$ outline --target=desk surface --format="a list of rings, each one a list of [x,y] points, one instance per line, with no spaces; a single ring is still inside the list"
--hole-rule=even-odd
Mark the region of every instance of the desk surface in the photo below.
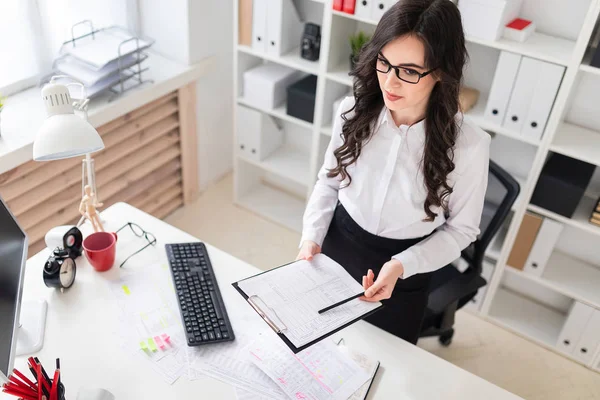
[[[165,383],[144,363],[121,352],[113,326],[118,310],[106,281],[117,279],[121,272],[117,266],[126,255],[117,253],[116,266],[106,273],[96,273],[82,256],[78,259],[76,283],[64,293],[45,287],[42,280],[42,267],[49,253],[48,248],[27,260],[23,301],[45,299],[48,303],[48,311],[44,347],[37,355],[45,364],[60,356],[63,377],[69,399],[75,400],[75,395],[81,386],[98,386],[110,390],[118,400],[141,399],[235,399],[234,387],[208,377],[193,381],[182,377],[172,386]],[[360,349],[381,361],[381,366],[369,398],[382,399],[449,399],[472,400],[517,399],[520,398],[417,347],[362,321],[338,333],[349,347]],[[194,237],[124,203],[118,203],[101,213],[107,230],[116,230],[127,222],[135,222],[158,237],[157,249],[149,249],[143,256],[154,262],[166,262],[164,243],[198,241]],[[227,308],[245,308],[248,313],[254,312],[232,287],[230,283],[259,272],[259,270],[207,244],[208,250]],[[14,367],[21,369],[25,364],[25,358],[19,357]],[[89,225],[82,228],[84,235],[90,232]],[[0,400],[13,399],[0,393]]]

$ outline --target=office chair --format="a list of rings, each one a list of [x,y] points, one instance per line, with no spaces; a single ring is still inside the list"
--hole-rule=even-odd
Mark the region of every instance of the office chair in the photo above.
[[[454,332],[453,326],[456,311],[461,308],[472,299],[480,288],[486,285],[486,281],[481,275],[483,262],[486,249],[503,224],[519,194],[520,187],[517,181],[497,164],[490,159],[488,185],[479,236],[474,242],[461,253],[461,258],[467,262],[468,266],[462,274],[454,265],[450,264],[433,273],[433,277],[429,290],[428,303],[424,320],[421,329],[420,337],[439,336],[440,343],[445,346],[450,346]]]

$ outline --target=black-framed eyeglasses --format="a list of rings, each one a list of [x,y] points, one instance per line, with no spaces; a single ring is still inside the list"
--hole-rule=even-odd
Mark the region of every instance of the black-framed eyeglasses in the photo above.
[[[151,233],[146,231],[138,225],[129,221],[127,224],[120,228],[116,231],[117,233],[128,226],[129,226],[132,232],[137,236],[141,238],[145,238],[148,243],[144,246],[130,255],[121,263],[120,268],[132,257],[145,249],[150,246],[154,246],[157,241],[156,237]]]
[[[394,69],[396,76],[401,80],[408,83],[415,84],[419,83],[420,79],[428,75],[438,68],[429,69],[431,70],[421,73],[411,68],[406,67],[401,65],[399,66],[395,66],[391,65],[387,59],[380,53],[377,58],[376,65],[375,69],[379,72],[386,74],[390,72],[391,69]]]

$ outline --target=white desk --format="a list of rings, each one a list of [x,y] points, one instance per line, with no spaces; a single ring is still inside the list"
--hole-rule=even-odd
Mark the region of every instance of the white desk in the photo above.
[[[180,399],[235,399],[234,387],[208,377],[189,382],[184,376],[170,387],[145,364],[122,353],[112,325],[118,310],[105,281],[115,279],[121,274],[118,265],[127,254],[117,254],[116,265],[107,273],[96,273],[82,256],[77,261],[77,276],[74,286],[64,293],[46,288],[42,280],[42,267],[49,253],[47,249],[28,259],[23,300],[45,299],[49,303],[44,347],[37,355],[44,364],[51,364],[56,357],[61,357],[62,374],[69,400],[75,400],[75,395],[81,386],[99,386],[110,390],[118,400],[149,399],[171,400]],[[382,399],[451,399],[470,400],[518,399],[518,397],[415,346],[363,322],[359,322],[336,335],[344,338],[347,345],[364,351],[381,361],[381,367],[369,398]],[[158,237],[157,249],[145,250],[138,256],[151,261],[166,262],[164,243],[197,241],[197,239],[124,203],[119,203],[102,212],[106,230],[116,230],[127,222],[135,222]],[[259,272],[259,270],[207,244],[211,260],[228,309],[243,307],[249,314],[254,312],[229,283]],[[17,369],[25,369],[25,359],[21,357],[16,362]],[[120,242],[127,240],[127,232],[121,231]],[[0,400],[15,399],[0,393]],[[89,227],[83,226],[83,234],[89,233]]]

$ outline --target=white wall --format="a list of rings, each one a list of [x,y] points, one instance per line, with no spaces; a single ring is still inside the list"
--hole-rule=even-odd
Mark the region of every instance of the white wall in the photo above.
[[[199,181],[201,190],[205,189],[208,185],[217,180],[233,168],[232,140],[233,132],[232,112],[233,106],[232,57],[233,45],[233,5],[232,1],[214,0],[171,0],[167,2],[162,0],[139,0],[140,8],[140,22],[142,33],[156,39],[154,50],[169,58],[184,64],[193,64],[212,56],[217,58],[215,70],[200,79],[197,83],[197,114]]]

